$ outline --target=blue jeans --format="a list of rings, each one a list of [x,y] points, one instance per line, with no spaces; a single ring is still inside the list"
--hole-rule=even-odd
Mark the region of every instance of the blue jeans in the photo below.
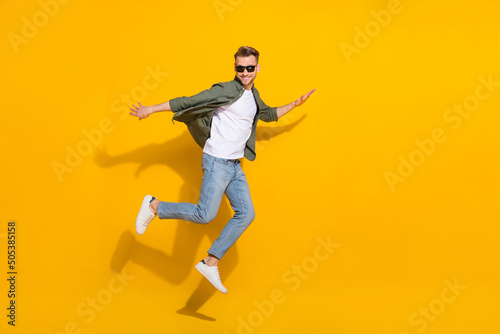
[[[223,229],[220,235],[207,252],[220,259],[224,256],[228,249],[233,245],[255,218],[255,213],[246,177],[241,168],[239,160],[231,160],[219,158],[204,153],[202,157],[202,163],[203,177],[198,204],[186,203],[160,202],[157,209],[157,214],[160,219],[181,219],[200,224],[206,224],[213,220],[216,216],[224,193],[229,200],[231,205],[235,213]]]

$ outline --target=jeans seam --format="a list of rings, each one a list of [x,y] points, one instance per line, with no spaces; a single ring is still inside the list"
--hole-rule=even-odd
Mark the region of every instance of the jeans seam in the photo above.
[[[243,204],[242,206],[242,201],[240,196],[240,192],[236,189],[237,196],[240,203],[241,212],[244,214],[245,210]],[[226,231],[224,238],[224,239],[228,236],[229,236],[231,231],[236,227],[234,226],[236,225],[232,224],[228,231]],[[217,247],[212,250],[214,252],[218,252],[218,247]],[[238,178],[234,178],[228,185],[228,186],[237,179]],[[222,241],[218,243],[220,245],[225,243]],[[238,187],[237,184],[235,184],[235,188],[239,188]],[[232,219],[234,218],[234,214],[231,218]],[[213,253],[212,255],[214,255]],[[236,213],[235,214],[236,216]]]
[[[198,217],[198,218],[202,218],[204,216],[206,219],[208,214],[208,210],[210,209],[209,205],[202,209],[200,205],[200,201],[199,199],[197,206],[199,211],[203,213],[202,217]],[[212,165],[208,167],[207,166],[206,171],[203,171],[205,176],[209,178],[211,177],[214,171],[214,166]],[[212,193],[213,191],[213,187],[209,183],[208,193]],[[212,163],[213,161],[214,163],[214,159],[210,159]],[[201,196],[201,188],[200,190],[200,198]],[[203,220],[205,220],[204,219],[200,219]],[[203,184],[203,179],[202,182]]]
[[[240,203],[240,207],[242,208],[241,210],[243,217],[245,214],[245,209],[241,198],[239,189],[236,189],[236,194],[237,192],[238,199]],[[235,184],[235,188],[238,188],[238,186],[239,185]],[[234,181],[238,178],[236,178],[232,181]]]
[[[240,203],[239,203],[241,208],[241,212],[244,217],[245,211],[245,209],[243,203],[241,199],[239,190],[237,189],[236,190],[237,196]],[[235,225],[233,224],[228,231],[227,230],[226,236],[230,235],[229,233],[234,229]],[[236,183],[234,188],[238,188],[238,186]],[[235,179],[230,182],[234,182],[237,178],[235,178]],[[234,214],[233,216],[231,219],[235,218],[234,217]],[[235,214],[236,216],[236,213]]]

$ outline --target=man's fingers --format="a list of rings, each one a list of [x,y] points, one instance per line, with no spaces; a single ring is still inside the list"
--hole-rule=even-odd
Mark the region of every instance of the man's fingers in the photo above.
[[[315,90],[312,90],[308,92],[305,97],[304,101],[308,99]]]
[[[298,106],[303,104],[310,96],[315,90],[316,89],[312,89],[312,90],[308,92],[305,96],[303,95],[297,100],[297,104]]]

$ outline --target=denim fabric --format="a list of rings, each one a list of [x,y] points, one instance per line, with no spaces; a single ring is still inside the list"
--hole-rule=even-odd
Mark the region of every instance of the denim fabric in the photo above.
[[[213,255],[219,259],[223,257],[227,251],[237,240],[255,218],[255,214],[246,177],[241,168],[239,160],[233,160],[214,157],[208,154],[204,153],[202,157],[202,161],[203,177],[198,204],[186,203],[164,202],[160,202],[157,209],[157,214],[160,219],[180,219],[201,224],[206,224],[213,220],[216,216],[224,193],[229,200],[231,205],[235,213],[223,229],[220,235],[207,252]]]

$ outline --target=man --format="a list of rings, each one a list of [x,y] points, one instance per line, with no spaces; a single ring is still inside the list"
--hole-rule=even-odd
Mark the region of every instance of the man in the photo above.
[[[190,97],[178,97],[164,103],[150,106],[134,105],[130,114],[142,120],[156,112],[165,111],[174,111],[173,120],[184,122],[198,145],[203,148],[202,165],[203,177],[198,204],[165,202],[148,195],[144,198],[136,220],[136,230],[138,234],[143,234],[150,223],[157,214],[160,219],[180,219],[206,225],[216,217],[223,195],[227,197],[235,214],[224,227],[219,237],[208,251],[208,255],[195,266],[220,292],[227,293],[226,289],[221,282],[217,266],[219,261],[253,221],[255,214],[246,177],[240,166],[240,159],[244,157],[251,161],[255,160],[255,138],[256,126],[259,119],[266,122],[276,121],[291,110],[304,103],[315,90],[315,88],[295,101],[283,106],[270,108],[262,101],[254,83],[257,74],[260,70],[259,52],[253,48],[242,45],[235,54],[235,78],[231,81],[214,84],[211,88]]]

